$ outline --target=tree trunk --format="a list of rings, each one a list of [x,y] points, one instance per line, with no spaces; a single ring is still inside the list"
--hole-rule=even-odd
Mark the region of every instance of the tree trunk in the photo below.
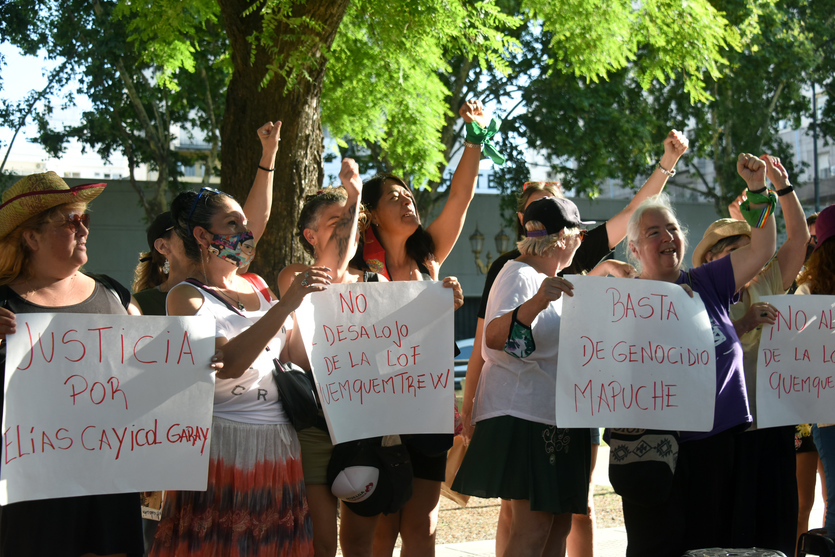
[[[320,48],[309,54],[316,62],[307,66],[308,79],[300,78],[292,89],[285,92],[286,80],[277,73],[265,87],[261,86],[270,58],[263,48],[257,47],[252,58],[252,44],[246,39],[262,29],[263,17],[258,11],[245,17],[241,15],[252,3],[248,0],[218,0],[223,24],[230,42],[234,70],[227,92],[224,120],[221,127],[221,187],[243,203],[256,173],[261,147],[255,131],[267,121],[282,120],[281,142],[275,165],[272,214],[265,233],[259,243],[253,267],[275,289],[277,275],[285,265],[304,260],[304,253],[294,233],[297,220],[305,193],[314,191],[320,187],[325,176],[322,166],[323,138],[320,113],[320,102],[323,80],[327,61],[323,53],[332,43],[348,4],[348,0],[319,0],[296,4],[292,18],[309,18],[321,25]],[[279,52],[288,57],[299,45],[291,38],[300,32],[282,23],[275,36],[282,37],[276,46]]]

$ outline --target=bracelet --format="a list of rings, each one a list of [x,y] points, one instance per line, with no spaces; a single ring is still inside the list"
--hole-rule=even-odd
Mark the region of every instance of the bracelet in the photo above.
[[[477,149],[481,150],[482,146],[482,144],[478,143],[474,143],[466,140],[464,141],[465,147],[470,148]]]
[[[766,193],[767,188],[765,187],[762,188],[757,190],[752,190],[749,188],[748,187],[748,192],[754,194],[764,194],[765,191]]]
[[[674,177],[676,174],[676,170],[677,169],[673,168],[670,170],[668,170],[663,167],[659,163],[657,166],[658,169],[662,171],[663,174],[669,177]]]
[[[781,196],[787,195],[793,192],[794,190],[793,186],[790,185],[785,188],[781,190],[776,190],[775,194],[779,197],[783,197]]]
[[[269,172],[273,172],[274,170],[274,168],[267,168],[260,165],[258,165],[258,168],[265,171]]]

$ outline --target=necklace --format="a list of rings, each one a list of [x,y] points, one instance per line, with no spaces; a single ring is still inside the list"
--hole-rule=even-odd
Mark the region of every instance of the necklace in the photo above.
[[[239,310],[243,311],[245,308],[244,304],[241,301],[239,295],[236,291],[232,291],[235,293],[235,298],[233,298],[228,294],[222,290],[218,287],[213,287],[215,290],[236,304]]]

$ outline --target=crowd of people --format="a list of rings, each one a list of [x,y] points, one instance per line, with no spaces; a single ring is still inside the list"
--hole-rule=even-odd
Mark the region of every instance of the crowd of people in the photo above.
[[[401,444],[409,464],[409,495],[390,512],[375,512],[335,496],[329,466],[336,451],[321,411],[315,426],[295,431],[273,376],[275,357],[306,370],[311,367],[296,313],[303,300],[336,284],[400,281],[440,281],[452,291],[455,309],[464,304],[462,285],[440,273],[462,230],[477,182],[479,162],[492,125],[479,101],[470,100],[458,111],[470,131],[441,213],[425,228],[406,180],[386,173],[362,182],[356,162],[345,158],[338,176],[341,184],[306,197],[295,230],[312,264],[297,262],[280,271],[276,290],[248,269],[271,214],[273,178],[281,124],[269,122],[256,131],[263,150],[254,181],[243,207],[233,196],[212,188],[181,192],[147,229],[148,250],[141,254],[131,292],[109,277],[83,272],[90,221],[87,205],[105,189],[105,183],[70,187],[53,172],[24,177],[2,195],[0,216],[0,338],[15,333],[17,313],[57,312],[210,317],[215,320],[214,392],[207,490],[164,492],[161,521],[141,519],[139,494],[92,495],[19,502],[0,507],[0,555],[308,556],[390,557],[400,536],[402,557],[434,555],[439,502],[452,435],[404,435],[364,441]],[[663,189],[689,142],[675,129],[665,138],[658,166],[623,210],[592,229],[556,182],[526,182],[519,193],[517,249],[495,260],[486,278],[460,412],[451,406],[449,416],[468,448],[451,488],[460,493],[503,500],[495,533],[497,556],[593,555],[594,513],[590,482],[601,440],[599,429],[562,429],[554,416],[562,298],[576,295],[570,273],[670,282],[700,296],[714,330],[716,368],[715,412],[710,432],[669,432],[678,444],[677,462],[664,498],[649,502],[633,496],[647,476],[637,471],[622,502],[630,556],[678,556],[691,549],[710,547],[765,547],[793,555],[797,537],[807,530],[817,468],[822,470],[827,501],[835,497],[835,429],[830,423],[757,429],[755,415],[757,353],[763,325],[776,323],[776,309],[761,298],[797,289],[797,295],[835,294],[835,206],[808,221],[779,158],[740,153],[736,169],[747,187],[729,207],[730,217],[713,222],[693,251],[691,268],[684,263],[687,238]],[[775,206],[780,205],[787,240],[776,250]],[[625,239],[629,263],[611,259],[612,250]],[[835,512],[827,512],[825,528],[835,534]]]

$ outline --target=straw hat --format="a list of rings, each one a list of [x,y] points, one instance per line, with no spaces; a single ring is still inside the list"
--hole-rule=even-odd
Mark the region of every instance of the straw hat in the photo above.
[[[87,203],[100,194],[106,185],[105,183],[86,184],[70,187],[53,170],[45,173],[35,174],[24,177],[3,193],[0,205],[0,240],[26,220],[44,211],[63,204],[80,202]]]
[[[751,227],[747,222],[728,218],[723,218],[712,223],[707,229],[702,239],[695,248],[693,253],[692,260],[693,266],[697,267],[705,263],[705,255],[716,243],[725,238],[738,235],[751,236]]]

